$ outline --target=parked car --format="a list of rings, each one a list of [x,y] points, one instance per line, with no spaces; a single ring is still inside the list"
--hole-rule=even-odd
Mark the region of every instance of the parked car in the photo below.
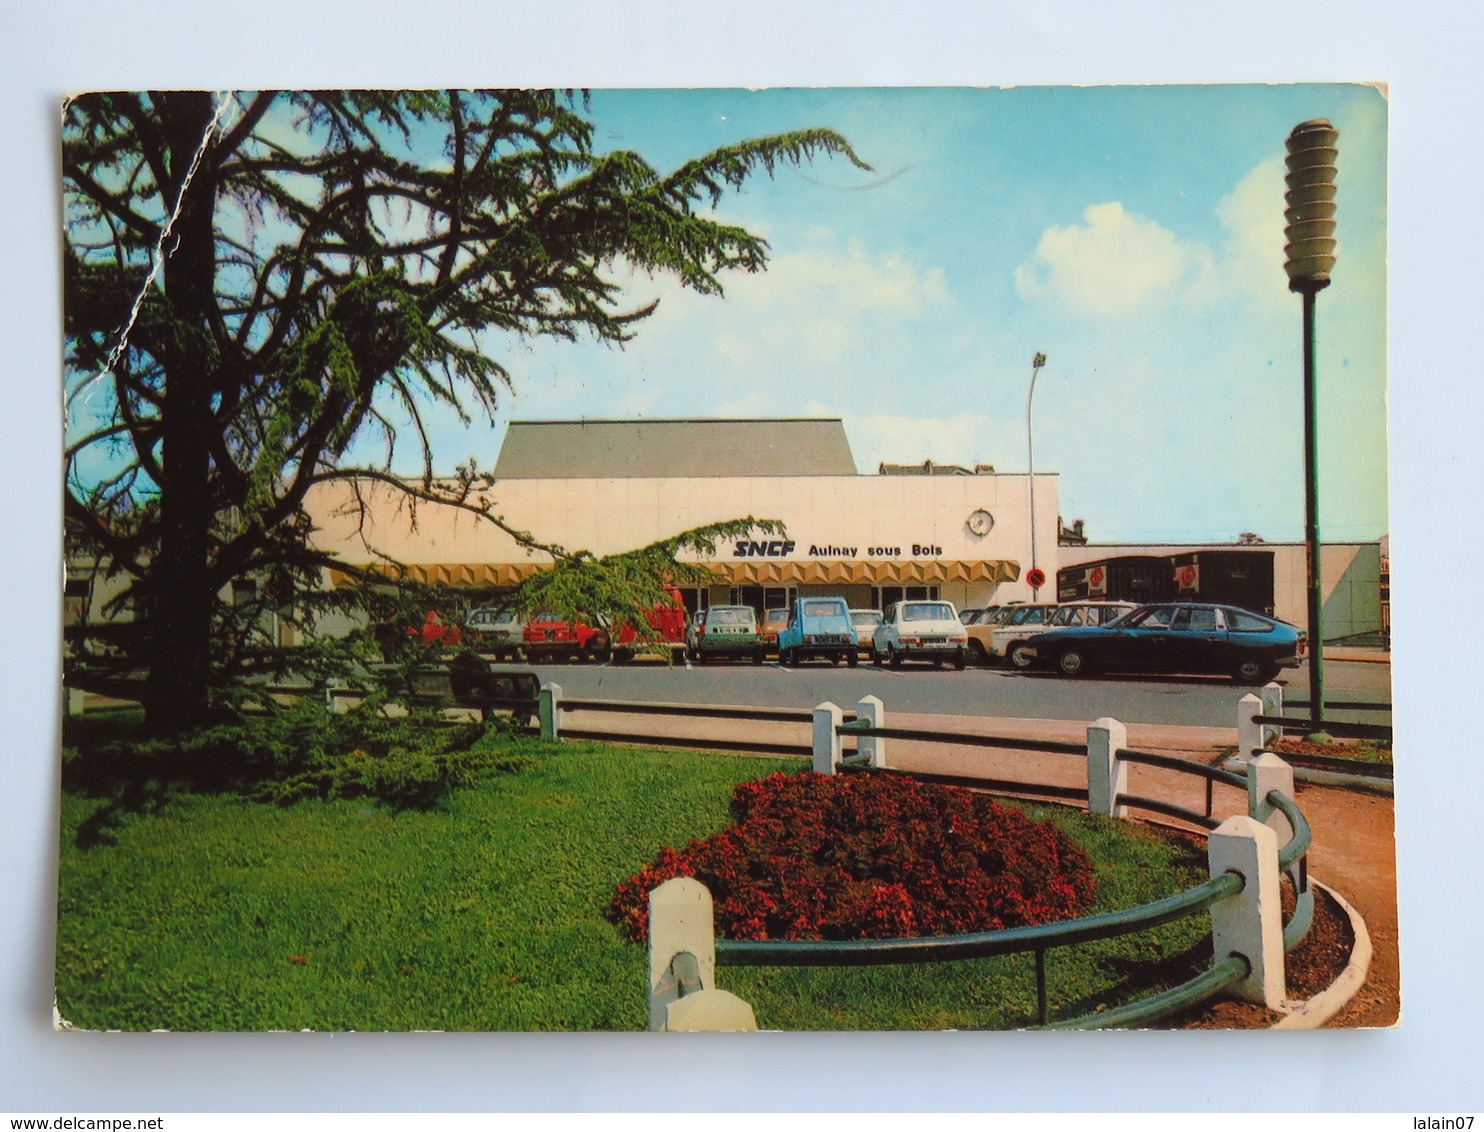
[[[574,623],[568,622],[560,613],[542,612],[532,618],[523,635],[526,657],[532,663],[554,660],[581,660],[627,662],[640,647],[639,635],[632,624],[599,616],[595,626],[580,619]],[[654,605],[646,614],[652,628],[663,643],[679,654],[685,647],[685,613],[679,590],[666,585],[667,599]]]
[[[499,660],[521,660],[526,622],[513,613],[492,606],[474,610],[464,622],[464,642],[479,653],[493,655]]]
[[[765,647],[769,652],[776,653],[778,649],[778,641],[780,632],[787,624],[791,611],[787,608],[774,608],[766,611],[760,627],[760,631]]]
[[[800,597],[795,600],[788,621],[779,634],[778,641],[780,664],[795,665],[809,658],[822,657],[837,663],[843,660],[852,667],[858,664],[858,647],[847,604],[842,597]]]
[[[1084,676],[1104,670],[1162,673],[1225,673],[1241,683],[1265,684],[1286,667],[1297,667],[1307,650],[1307,634],[1286,622],[1233,607],[1207,604],[1173,603],[1142,606],[1106,625],[1055,629],[1039,634],[1026,646],[1034,665],[1053,666],[1066,676]]]
[[[1044,630],[1059,607],[1053,603],[1025,604],[1011,607],[1008,615],[983,638],[985,663],[997,663],[1005,659],[1012,643],[1022,642],[1031,635]]]
[[[872,657],[876,665],[887,664],[898,668],[904,660],[927,660],[937,667],[949,659],[959,671],[965,669],[968,653],[968,636],[952,603],[945,601],[909,601],[890,604],[874,637]]]
[[[1031,668],[1033,657],[1027,650],[1028,643],[1042,632],[1056,628],[1104,625],[1138,607],[1134,602],[1117,602],[1074,601],[1052,606],[1043,620],[1032,617],[1013,618],[994,630],[991,650],[995,655],[1006,658],[1013,667],[1023,670]],[[1039,610],[1039,606],[1024,606],[1024,610]]]
[[[443,649],[456,647],[461,643],[462,635],[458,626],[438,610],[431,609],[424,612],[422,622],[410,623],[402,616],[395,616],[377,628],[377,638],[383,654],[389,656],[397,651],[399,643],[404,642],[430,649]]]
[[[681,593],[674,586],[665,585],[666,599],[656,603],[644,612],[654,636],[658,637],[659,647],[667,647],[675,660],[681,659],[686,645],[687,617]],[[633,625],[620,620],[611,627],[612,658],[615,663],[624,663],[631,659],[640,648],[638,634]]]
[[[977,664],[987,664],[990,659],[989,647],[994,629],[998,627],[1017,609],[1024,606],[1012,605],[1008,606],[994,606],[975,611],[970,620],[964,623],[967,636],[967,645],[970,660]]]
[[[885,618],[881,611],[873,609],[850,609],[850,616],[857,638],[858,647],[864,656],[870,657],[875,633]]]
[[[686,635],[687,654],[692,661],[704,662],[713,659],[751,659],[754,664],[762,664],[765,658],[765,646],[759,633],[754,610],[748,605],[714,606],[697,613]]]
[[[610,640],[607,631],[601,627],[592,626],[581,620],[569,621],[563,614],[551,611],[543,611],[535,614],[527,624],[523,634],[523,646],[527,661],[533,664],[587,659],[597,661],[607,660],[610,654]]]

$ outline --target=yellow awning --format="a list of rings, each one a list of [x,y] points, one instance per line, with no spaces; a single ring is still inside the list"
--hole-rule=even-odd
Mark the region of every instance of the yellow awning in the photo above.
[[[548,567],[539,563],[521,563],[517,564],[416,564],[400,567],[380,563],[367,568],[373,572],[391,578],[427,584],[459,586],[515,586]],[[335,586],[354,584],[354,578],[343,571],[333,569],[330,574],[331,584]]]
[[[1018,579],[1020,570],[1017,562],[1001,560],[957,561],[934,560],[807,562],[771,562],[754,560],[746,562],[718,564],[718,571],[732,584],[797,585],[886,585],[955,582],[1003,582]]]
[[[720,584],[803,585],[889,585],[955,582],[979,582],[1000,583],[1019,579],[1020,563],[1010,560],[956,561],[917,559],[897,561],[765,561],[713,563]],[[421,583],[460,586],[515,586],[548,567],[541,562],[510,564],[417,564],[399,568],[381,564],[370,568],[379,574]],[[353,579],[343,571],[331,570],[332,585],[350,584]]]

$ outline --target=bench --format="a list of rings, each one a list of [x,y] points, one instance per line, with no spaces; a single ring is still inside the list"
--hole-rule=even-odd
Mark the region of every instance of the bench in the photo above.
[[[479,709],[482,720],[488,720],[490,711],[508,711],[518,720],[534,726],[539,720],[540,679],[533,671],[496,668],[481,656],[473,653],[463,653],[454,658],[448,665],[448,678],[454,700],[461,707]]]

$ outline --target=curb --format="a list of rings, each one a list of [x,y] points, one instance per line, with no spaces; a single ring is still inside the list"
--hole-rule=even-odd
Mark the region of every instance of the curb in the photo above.
[[[1372,956],[1372,945],[1363,919],[1359,913],[1334,890],[1316,881],[1310,881],[1314,886],[1328,894],[1348,917],[1354,938],[1350,959],[1343,971],[1329,987],[1308,999],[1292,1004],[1286,1016],[1270,1028],[1276,1030],[1310,1030],[1320,1028],[1335,1017],[1350,1001],[1365,982]]]

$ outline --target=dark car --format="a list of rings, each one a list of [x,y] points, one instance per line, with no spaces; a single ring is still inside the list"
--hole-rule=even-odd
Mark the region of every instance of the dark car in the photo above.
[[[1151,673],[1227,674],[1240,683],[1266,684],[1284,667],[1297,667],[1306,650],[1306,634],[1285,622],[1229,606],[1202,604],[1159,604],[1142,606],[1105,625],[1058,629],[1038,634],[1025,646],[1034,666],[1053,666],[1066,676],[1086,676],[1105,669]]]

